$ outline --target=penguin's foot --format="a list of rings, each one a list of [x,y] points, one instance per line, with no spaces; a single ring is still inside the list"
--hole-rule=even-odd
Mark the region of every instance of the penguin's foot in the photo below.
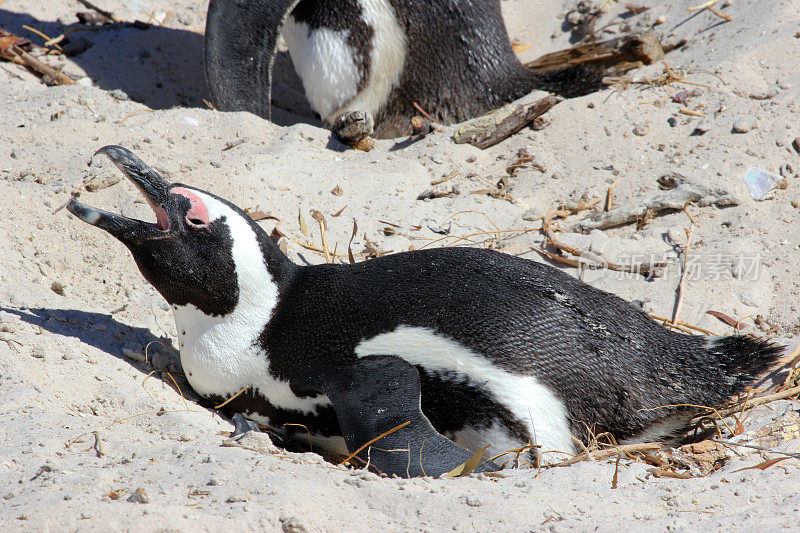
[[[337,137],[350,147],[363,151],[370,151],[374,146],[374,140],[370,137],[374,132],[374,120],[371,114],[366,111],[355,110],[344,113],[336,117],[331,125],[331,129]]]

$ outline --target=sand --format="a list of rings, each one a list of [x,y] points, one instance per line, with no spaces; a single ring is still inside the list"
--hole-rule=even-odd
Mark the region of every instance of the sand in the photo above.
[[[382,252],[443,245],[489,246],[539,261],[541,217],[552,207],[605,196],[611,183],[615,205],[635,204],[659,191],[657,179],[671,172],[707,187],[723,189],[737,197],[739,206],[688,208],[695,222],[680,320],[722,335],[734,330],[706,312],[713,310],[741,320],[741,331],[767,336],[792,349],[799,343],[800,156],[792,141],[800,135],[799,10],[796,1],[720,2],[717,7],[734,19],[728,23],[706,11],[686,12],[697,0],[644,1],[652,10],[620,19],[626,8],[614,2],[597,26],[617,21],[612,30],[641,29],[664,17],[655,29],[665,42],[689,41],[666,59],[690,84],[618,87],[558,104],[548,115],[553,124],[540,131],[525,130],[489,150],[451,143],[452,127],[414,143],[381,139],[369,154],[345,148],[314,120],[285,53],[277,59],[275,124],[246,114],[209,111],[202,69],[202,34],[207,4],[194,0],[106,0],[101,5],[125,21],[147,20],[149,12],[165,25],[82,33],[94,46],[73,58],[45,58],[80,81],[76,86],[48,87],[19,65],[0,63],[0,439],[0,530],[279,530],[287,531],[450,530],[772,530],[800,528],[800,460],[791,457],[768,468],[739,470],[780,455],[737,446],[713,448],[718,469],[694,480],[656,477],[647,463],[621,458],[614,488],[615,458],[543,470],[520,469],[453,480],[389,479],[327,463],[319,455],[278,450],[262,435],[249,435],[244,443],[229,447],[230,420],[197,404],[173,353],[150,341],[176,346],[174,324],[164,300],[143,280],[124,246],[60,209],[79,188],[82,201],[132,216],[152,216],[132,186],[102,157],[89,166],[92,152],[108,143],[127,146],[169,179],[208,189],[244,207],[274,215],[297,262],[322,263],[322,255],[297,244],[320,246],[319,230],[310,213],[319,209],[328,221],[328,241],[345,262],[354,219],[359,226],[351,248],[358,258],[368,245]],[[656,316],[672,315],[689,217],[677,212],[653,217],[642,229],[632,225],[584,234],[570,230],[585,213],[557,221],[561,240],[625,264],[665,256],[670,266],[657,278],[556,265],[596,286],[637,302]],[[532,45],[523,60],[569,46],[570,34],[561,26],[573,0],[503,1],[511,38]],[[798,401],[782,400],[750,411],[736,442],[787,452],[800,452]],[[6,0],[0,8],[0,26],[40,44],[44,39],[21,28],[26,24],[54,37],[84,8],[72,2]],[[753,201],[742,177],[751,166],[784,176],[784,186],[765,201]],[[537,163],[518,170],[501,199],[472,192],[493,187],[524,148]],[[659,79],[664,65],[652,65],[632,73],[639,79]],[[416,200],[425,190],[453,190],[452,197]],[[683,89],[689,91],[683,104],[669,98]],[[164,371],[171,370],[184,398]],[[246,141],[226,151],[226,142]],[[270,232],[276,220],[260,222]],[[430,184],[454,173],[449,182]]]

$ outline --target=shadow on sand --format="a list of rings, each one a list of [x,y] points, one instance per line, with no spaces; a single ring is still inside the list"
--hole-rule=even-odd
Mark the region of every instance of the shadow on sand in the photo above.
[[[176,106],[208,108],[204,100],[211,100],[204,76],[204,37],[201,33],[152,25],[136,25],[126,22],[99,26],[97,31],[79,31],[69,35],[72,40],[84,38],[93,44],[88,50],[70,59],[93,80],[95,86],[107,90],[122,89],[131,99],[154,109],[168,109]],[[276,58],[274,69],[273,106],[273,122],[281,126],[304,122],[316,125],[320,124],[306,101],[301,81],[295,72],[288,53],[282,51]],[[27,14],[0,9],[0,27],[14,34],[28,39],[35,44],[43,45],[43,38],[25,29],[25,25],[36,29],[51,37],[58,36],[71,28],[80,27],[80,24],[64,25],[57,21],[40,20]],[[80,77],[81,73],[72,71],[69,62],[63,71],[74,77]]]
[[[180,380],[180,364],[178,356],[169,338],[155,336],[148,328],[134,327],[118,321],[108,314],[69,309],[29,308],[22,309],[6,307],[0,307],[0,311],[14,315],[23,321],[55,335],[75,338],[85,344],[98,349],[129,364],[146,375],[153,370],[169,370],[176,379]],[[150,357],[148,362],[132,359],[123,353],[123,348],[126,344],[135,345],[143,359],[146,347],[154,342],[147,351]],[[164,372],[155,372],[153,376],[173,387],[172,379]],[[182,392],[187,399],[198,401],[190,387],[182,385]]]

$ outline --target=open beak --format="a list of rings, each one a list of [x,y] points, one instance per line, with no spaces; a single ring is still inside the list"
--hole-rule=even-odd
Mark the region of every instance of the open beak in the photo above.
[[[130,151],[120,146],[110,145],[98,150],[95,154],[106,154],[122,172],[135,184],[145,197],[156,215],[156,223],[150,223],[107,212],[84,204],[72,197],[65,208],[74,215],[85,222],[105,230],[124,242],[132,242],[164,236],[169,229],[169,216],[164,206],[169,194],[170,183],[153,170]]]

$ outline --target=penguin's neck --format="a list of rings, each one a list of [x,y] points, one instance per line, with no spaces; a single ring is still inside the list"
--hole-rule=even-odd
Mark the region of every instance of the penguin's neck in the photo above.
[[[201,395],[227,396],[255,383],[269,371],[269,360],[259,343],[259,336],[270,320],[281,296],[298,267],[285,256],[259,226],[237,217],[228,221],[233,238],[232,255],[236,268],[236,282],[238,286],[238,299],[233,311],[224,315],[210,316],[193,305],[172,306],[180,345],[181,361],[190,384]]]

